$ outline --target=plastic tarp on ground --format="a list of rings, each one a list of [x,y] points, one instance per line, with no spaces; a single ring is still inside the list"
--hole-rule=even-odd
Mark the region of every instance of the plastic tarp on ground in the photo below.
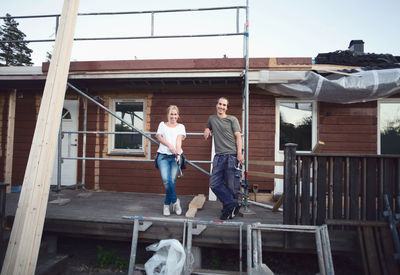
[[[283,74],[287,74],[286,77],[280,75],[280,79],[284,78],[288,79],[288,83],[276,84],[272,79],[268,79],[269,74],[260,72],[260,78],[259,87],[273,93],[285,96],[292,96],[303,99],[310,99],[327,102],[345,104],[370,101],[391,96],[400,92],[400,69],[386,69],[380,70],[359,71],[354,73],[343,73],[339,72],[323,76],[313,71],[305,72],[302,76],[297,78],[290,75],[292,72],[280,72]],[[297,72],[293,72],[297,76],[302,75]]]

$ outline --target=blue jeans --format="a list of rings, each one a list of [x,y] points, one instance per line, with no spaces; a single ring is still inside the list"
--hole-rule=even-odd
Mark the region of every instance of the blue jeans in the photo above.
[[[215,154],[213,161],[213,167],[212,172],[209,183],[210,187],[217,197],[222,203],[223,207],[222,211],[226,211],[230,210],[234,207],[238,206],[238,193],[242,175],[241,171],[234,169],[237,164],[237,158],[236,154],[223,154],[225,155]]]
[[[177,198],[175,190],[175,184],[179,168],[177,163],[175,160],[175,155],[160,154],[159,152],[157,159],[157,161],[163,183],[166,190],[166,195],[164,205],[169,205],[176,202]]]

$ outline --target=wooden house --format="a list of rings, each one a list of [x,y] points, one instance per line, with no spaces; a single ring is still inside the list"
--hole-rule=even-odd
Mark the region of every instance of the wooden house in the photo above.
[[[383,153],[400,154],[399,145],[400,97],[394,93],[389,98],[366,100],[349,104],[335,103],[271,92],[268,87],[293,83],[292,77],[297,74],[303,75],[316,70],[323,71],[336,70],[340,67],[319,66],[312,65],[311,58],[251,58],[248,77],[250,86],[249,110],[249,186],[257,185],[263,191],[280,193],[283,189],[279,187],[281,167],[273,167],[274,161],[282,161],[283,143],[297,142],[299,151],[310,152],[318,141],[324,141],[323,153],[334,153],[379,154]],[[243,77],[244,58],[225,58],[221,59],[190,59],[71,62],[68,82],[73,86],[153,138],[159,122],[166,120],[166,109],[171,103],[180,107],[180,122],[184,124],[189,134],[183,144],[185,156],[207,171],[211,170],[209,162],[212,156],[212,141],[205,141],[201,135],[209,115],[215,113],[216,100],[223,95],[229,99],[228,113],[236,116],[242,124],[244,75]],[[152,162],[158,146],[140,135],[115,135],[111,132],[131,131],[113,116],[82,96],[69,86],[65,97],[62,142],[61,186],[84,185],[87,189],[147,193],[165,193],[159,174]],[[43,63],[42,67],[0,68],[0,181],[10,183],[15,189],[22,184],[49,63]],[[177,194],[208,194],[208,176],[189,165],[177,183]],[[53,184],[57,183],[57,163],[48,163],[54,165]],[[256,160],[273,165],[257,165]]]

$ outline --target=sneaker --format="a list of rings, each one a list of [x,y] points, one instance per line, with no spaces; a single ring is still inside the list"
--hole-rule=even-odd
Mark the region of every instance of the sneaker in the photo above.
[[[165,216],[169,216],[170,214],[170,209],[169,205],[164,205],[163,210],[163,215]]]
[[[238,214],[241,207],[241,206],[242,205],[238,204],[239,205],[233,208],[229,217],[231,219],[232,219]]]
[[[226,211],[223,211],[220,217],[220,220],[226,220],[230,219],[230,218],[232,211],[230,210]]]
[[[173,210],[177,215],[181,215],[182,214],[182,210],[180,205],[180,201],[178,198],[177,200],[174,204],[173,202]]]

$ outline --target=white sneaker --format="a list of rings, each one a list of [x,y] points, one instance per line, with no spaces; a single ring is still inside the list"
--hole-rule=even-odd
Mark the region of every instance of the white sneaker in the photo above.
[[[182,214],[182,210],[180,205],[180,201],[178,198],[177,200],[173,205],[173,210],[177,215],[181,215]]]
[[[170,214],[170,209],[169,205],[164,205],[163,208],[163,215],[165,216],[169,216]]]

